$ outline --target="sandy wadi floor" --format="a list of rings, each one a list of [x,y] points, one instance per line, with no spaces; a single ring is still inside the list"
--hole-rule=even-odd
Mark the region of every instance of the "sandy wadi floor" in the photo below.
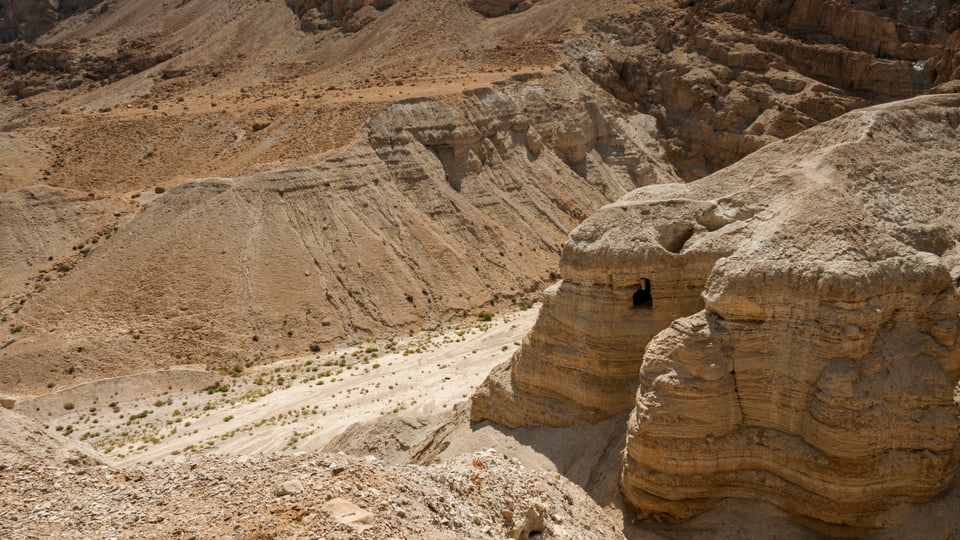
[[[319,449],[351,425],[398,413],[432,415],[465,401],[494,365],[509,359],[534,322],[540,307],[495,316],[489,321],[468,321],[409,337],[301,357],[221,376],[219,382],[198,390],[158,386],[127,402],[107,383],[86,385],[82,392],[74,392],[69,401],[47,399],[42,402],[17,404],[44,422],[48,430],[85,441],[101,452],[109,463],[119,465],[157,463],[185,458],[195,452],[208,451],[236,454],[277,453]]]

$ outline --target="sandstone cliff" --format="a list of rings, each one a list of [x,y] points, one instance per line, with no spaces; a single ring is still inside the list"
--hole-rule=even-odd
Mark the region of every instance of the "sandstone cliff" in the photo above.
[[[932,96],[856,111],[759,152],[697,183],[643,187],[595,214],[572,232],[560,259],[563,278],[546,301],[539,321],[510,364],[492,375],[474,399],[474,419],[487,418],[510,425],[563,424],[595,421],[631,407],[622,483],[626,498],[648,517],[685,518],[712,507],[725,497],[759,498],[817,522],[854,527],[875,527],[877,513],[900,503],[927,500],[951,483],[960,457],[960,412],[953,396],[960,373],[958,334],[960,259],[960,153],[957,149],[960,97]]]

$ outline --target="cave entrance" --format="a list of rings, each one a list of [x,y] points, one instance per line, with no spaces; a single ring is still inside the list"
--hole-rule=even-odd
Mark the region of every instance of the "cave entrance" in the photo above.
[[[638,284],[638,289],[633,295],[632,299],[634,308],[645,309],[652,309],[653,301],[651,291],[651,285],[650,280],[646,278],[642,278]]]

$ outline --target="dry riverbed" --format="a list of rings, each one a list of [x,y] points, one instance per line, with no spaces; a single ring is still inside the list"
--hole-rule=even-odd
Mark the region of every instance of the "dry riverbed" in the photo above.
[[[128,401],[113,401],[109,395],[96,395],[90,403],[73,403],[70,409],[47,413],[44,423],[48,430],[90,443],[111,464],[123,466],[178,461],[198,452],[215,452],[231,454],[280,453],[319,449],[351,425],[402,412],[424,414],[438,413],[468,399],[492,367],[509,359],[535,321],[539,308],[539,304],[530,309],[497,315],[488,321],[475,320],[448,325],[436,331],[291,359],[222,376],[219,383],[199,391],[178,391],[173,388]]]

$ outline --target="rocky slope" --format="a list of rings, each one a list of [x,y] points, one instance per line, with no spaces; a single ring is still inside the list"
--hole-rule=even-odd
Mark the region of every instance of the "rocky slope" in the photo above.
[[[642,115],[618,116],[616,103],[582,89],[577,79],[558,75],[466,94],[453,106],[435,100],[417,99],[395,104],[366,123],[362,140],[312,167],[234,179],[222,178],[185,182],[165,192],[141,196],[135,219],[79,246],[81,256],[70,269],[63,260],[79,248],[51,244],[39,253],[48,260],[10,257],[8,265],[29,265],[43,286],[17,298],[9,307],[8,347],[4,349],[0,385],[29,393],[69,372],[73,381],[181,363],[241,366],[266,357],[299,353],[344,340],[372,339],[438,322],[535,291],[553,272],[557,248],[566,231],[592,210],[639,185],[676,180],[670,168],[662,164],[651,118]],[[22,208],[3,222],[4,234],[15,238],[43,218],[44,206]],[[5,196],[11,205],[27,196],[17,190]],[[61,215],[50,226],[67,227]],[[29,246],[10,246],[27,253]]]
[[[66,466],[34,462],[18,468],[0,468],[5,503],[0,513],[0,534],[7,538],[80,538],[117,536],[127,538],[191,537],[196,538],[294,538],[303,536],[333,538],[481,538],[486,537],[533,538],[608,539],[624,537],[582,490],[559,475],[525,470],[519,463],[491,450],[435,466],[389,466],[378,460],[336,455],[312,454],[277,458],[205,456],[161,469],[117,470],[101,466]]]
[[[52,1],[30,0],[3,0],[0,4],[0,43],[4,43],[19,40],[32,41],[55,26],[58,21],[65,19],[78,12],[84,11],[102,3],[101,0],[64,0]]]
[[[857,528],[877,526],[877,513],[903,502],[927,500],[951,484],[960,456],[960,413],[953,394],[960,375],[958,332],[960,261],[960,154],[957,149],[960,98],[951,95],[920,98],[857,111],[768,148],[694,184],[643,187],[604,209],[573,230],[562,255],[563,280],[547,298],[539,321],[510,365],[493,374],[474,400],[474,419],[488,418],[511,425],[562,424],[599,420],[636,405],[629,426],[622,483],[627,499],[648,516],[685,518],[716,505],[724,497],[756,497],[820,522]]]

